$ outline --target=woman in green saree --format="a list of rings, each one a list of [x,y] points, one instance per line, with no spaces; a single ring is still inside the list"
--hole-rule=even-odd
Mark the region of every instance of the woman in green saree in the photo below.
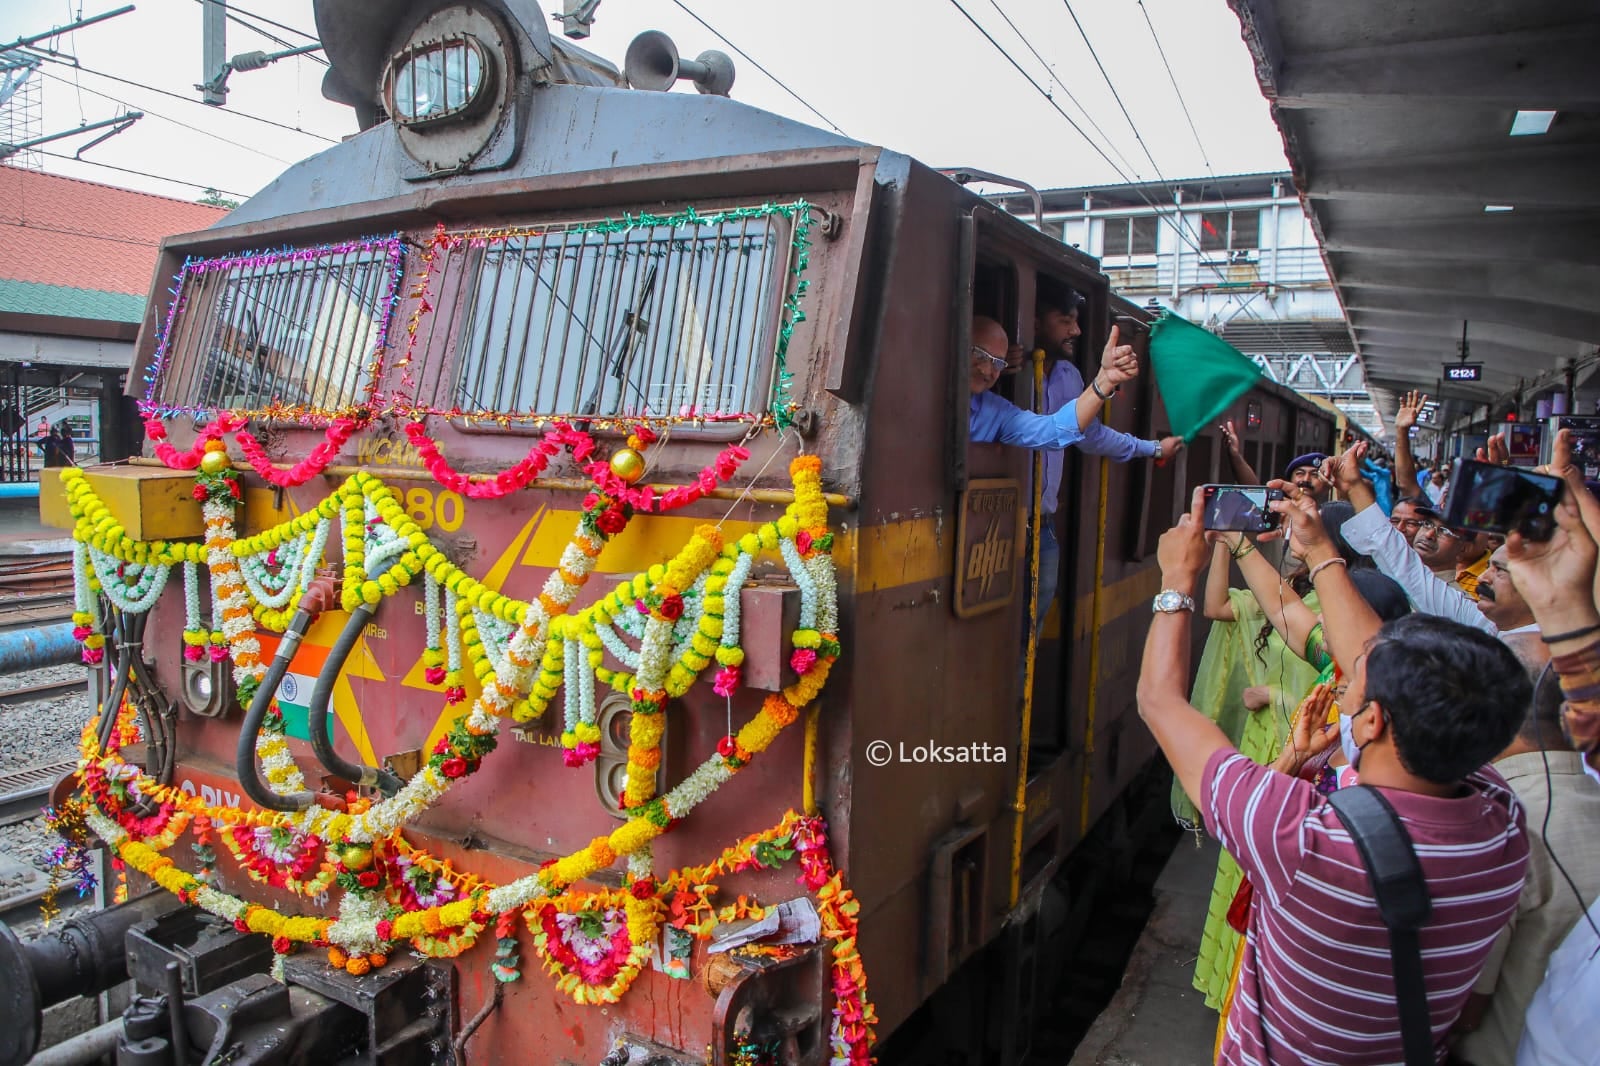
[[[1265,766],[1276,759],[1288,734],[1293,711],[1318,679],[1319,670],[1302,657],[1304,638],[1293,648],[1268,616],[1254,591],[1229,588],[1230,561],[1236,558],[1247,577],[1265,567],[1265,591],[1278,584],[1277,571],[1239,534],[1217,539],[1204,593],[1204,610],[1213,623],[1196,676],[1191,702],[1214,719],[1242,753]],[[1241,871],[1225,851],[1220,856],[1194,976],[1194,986],[1204,994],[1208,1006],[1219,1009],[1227,993],[1239,936],[1227,922],[1227,913],[1241,882]],[[1198,811],[1176,781],[1172,793],[1173,815],[1187,828],[1200,831]],[[1296,604],[1315,616],[1316,594],[1306,586],[1308,605],[1295,593]],[[1299,568],[1290,581],[1303,580],[1304,570]]]

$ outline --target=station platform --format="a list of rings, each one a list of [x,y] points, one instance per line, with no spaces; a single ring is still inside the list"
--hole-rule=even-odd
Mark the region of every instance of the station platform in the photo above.
[[[1153,888],[1155,906],[1127,965],[1120,988],[1077,1048],[1068,1066],[1206,1066],[1211,1063],[1218,1015],[1208,1007],[1191,982],[1220,846],[1208,838],[1198,847],[1188,837],[1179,843]]]

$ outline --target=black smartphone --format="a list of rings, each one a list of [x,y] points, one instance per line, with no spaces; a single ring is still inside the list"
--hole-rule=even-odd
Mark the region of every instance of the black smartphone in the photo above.
[[[1503,535],[1515,530],[1529,540],[1542,541],[1550,539],[1555,529],[1555,512],[1564,484],[1560,478],[1513,467],[1501,466],[1463,458],[1459,460],[1446,498],[1445,523],[1454,528]]]
[[[1281,519],[1280,515],[1268,509],[1268,501],[1284,499],[1283,491],[1262,486],[1208,484],[1203,486],[1204,516],[1204,528],[1208,530],[1253,533],[1265,532],[1277,528]]]
[[[1554,433],[1562,429],[1571,430],[1573,463],[1583,469],[1586,480],[1600,477],[1600,418],[1589,416],[1563,416],[1555,416],[1555,425],[1550,434],[1553,442]]]

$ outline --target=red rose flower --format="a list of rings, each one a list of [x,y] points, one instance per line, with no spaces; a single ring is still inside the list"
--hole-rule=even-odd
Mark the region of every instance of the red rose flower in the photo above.
[[[388,941],[393,939],[393,922],[387,919],[379,921],[376,925],[375,930],[380,940]]]
[[[272,947],[274,952],[281,955],[289,953],[293,946],[291,941],[286,937],[281,935],[274,938],[272,942]]]
[[[444,760],[440,768],[442,773],[448,778],[454,779],[459,778],[466,774],[468,767],[466,760],[458,756],[454,756]]]
[[[652,898],[656,892],[655,882],[649,878],[642,878],[632,883],[630,890],[635,899],[646,900]]]
[[[204,501],[208,495],[204,485],[197,483],[190,492],[193,498],[198,501]]]
[[[439,685],[443,683],[446,677],[446,671],[444,667],[439,666],[425,668],[425,680],[427,684],[434,685]]]
[[[591,492],[584,497],[582,503],[582,508],[586,511],[592,510],[598,506],[600,502],[599,496],[595,493]]]
[[[441,737],[436,743],[433,749],[433,754],[444,755],[448,753],[449,749],[449,745],[448,738]]]
[[[717,744],[718,754],[725,758],[729,758],[735,755],[737,748],[735,739],[731,736],[724,736]]]
[[[663,618],[670,621],[680,619],[684,612],[684,604],[681,595],[675,594],[664,598],[659,608],[660,613]]]
[[[381,875],[376,869],[368,869],[360,873],[357,878],[359,884],[364,888],[372,889],[377,887],[381,882]]]
[[[626,518],[618,508],[612,507],[602,512],[596,519],[596,525],[600,532],[610,535],[614,535],[621,532],[626,524]]]

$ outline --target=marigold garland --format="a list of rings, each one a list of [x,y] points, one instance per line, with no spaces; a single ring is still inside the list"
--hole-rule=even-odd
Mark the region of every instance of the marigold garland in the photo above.
[[[486,682],[484,694],[401,793],[382,803],[338,813],[319,807],[293,815],[214,806],[148,779],[110,752],[98,752],[93,723],[85,730],[82,768],[94,801],[93,826],[126,863],[185,899],[273,939],[275,949],[308,942],[333,944],[351,973],[377,964],[395,941],[409,941],[420,951],[450,955],[470,947],[494,915],[524,910],[543,915],[542,904],[573,897],[569,887],[622,858],[629,858],[638,885],[654,885],[633,862],[652,842],[765,749],[819,693],[838,654],[836,590],[827,553],[831,547],[815,458],[802,457],[791,464],[797,501],[782,518],[728,545],[713,527],[702,527],[679,555],[575,616],[563,614],[608,537],[588,513],[539,599],[524,604],[492,591],[450,566],[405,515],[391,492],[374,478],[356,474],[301,523],[344,514],[347,567],[359,557],[360,574],[347,573],[346,590],[367,598],[369,553],[381,553],[408,573],[416,566],[457,597],[464,632],[496,623],[512,634],[492,666],[486,649],[472,661]],[[694,772],[663,796],[654,796],[650,753],[661,737],[642,726],[630,754],[633,816],[613,832],[517,881],[499,887],[447,872],[442,881],[412,880],[406,870],[422,869],[432,877],[428,859],[405,849],[398,830],[411,814],[435,802],[453,780],[468,774],[494,745],[495,723],[547,677],[536,648],[564,648],[575,633],[580,659],[595,667],[592,623],[610,612],[645,610],[664,633],[683,616],[683,597],[697,589],[703,608],[682,657],[663,672],[655,661],[644,677],[663,676],[651,694],[681,695],[713,658],[722,663],[728,578],[755,552],[775,551],[802,559],[796,581],[809,591],[805,622],[792,643],[814,655],[794,685],[768,696],[757,713]],[[323,890],[331,868],[345,890],[338,918],[289,918],[231,897],[176,869],[160,853],[190,821],[221,838],[251,874],[307,895]],[[203,561],[208,563],[237,667],[260,666],[248,612],[237,614],[238,560],[304,532],[291,524],[239,541],[231,537],[231,504],[209,499]],[[64,476],[83,537],[116,555],[177,562],[193,557],[193,546],[145,544],[127,538],[80,477]],[[314,853],[324,840],[330,853],[355,846],[377,854],[371,885],[341,857],[338,863],[320,862]],[[138,795],[158,803],[160,824],[129,819],[125,809]],[[643,943],[645,908],[634,908],[629,946]],[[620,995],[627,983],[620,967],[603,986]],[[605,996],[584,980],[585,998]],[[379,582],[379,599],[394,591]],[[841,1016],[855,1025],[860,1011]],[[286,770],[275,784],[289,785]]]

